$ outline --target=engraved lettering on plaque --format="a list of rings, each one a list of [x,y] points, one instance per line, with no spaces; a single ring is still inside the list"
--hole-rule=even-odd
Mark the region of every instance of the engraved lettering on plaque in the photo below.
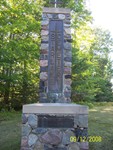
[[[60,93],[62,92],[63,84],[63,21],[59,20],[52,20],[50,21],[49,30],[49,59],[48,76],[48,92],[52,92],[54,93],[58,92]]]
[[[72,116],[64,116],[66,117],[62,116],[52,116],[46,115],[42,116],[44,115],[39,115],[38,118],[38,127],[51,128],[73,128],[74,126],[74,117]]]

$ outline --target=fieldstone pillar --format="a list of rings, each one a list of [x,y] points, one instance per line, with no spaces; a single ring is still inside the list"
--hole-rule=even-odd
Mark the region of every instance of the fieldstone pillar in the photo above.
[[[40,61],[40,103],[24,105],[23,107],[22,122],[22,131],[21,150],[88,150],[88,143],[83,141],[83,137],[87,138],[88,134],[88,108],[89,107],[70,103],[71,102],[70,98],[71,94],[71,68],[72,62],[71,41],[71,35],[70,22],[71,18],[69,9],[59,8],[43,8],[42,20],[41,40]]]
[[[71,70],[72,60],[71,41],[72,41],[71,36],[70,22],[71,18],[70,13],[70,9],[58,8],[44,8],[43,10],[41,27],[42,25],[41,36],[41,40],[40,61],[40,102],[43,103],[70,103],[71,101],[70,96],[71,98]]]

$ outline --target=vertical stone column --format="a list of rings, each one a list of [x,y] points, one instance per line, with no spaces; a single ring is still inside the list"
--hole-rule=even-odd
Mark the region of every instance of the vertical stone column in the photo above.
[[[41,41],[40,60],[40,101],[41,103],[58,102],[63,103],[67,103],[71,102],[71,98],[70,100],[71,94],[71,69],[72,61],[71,42],[71,38],[70,19],[71,21],[70,11],[69,9],[61,8],[43,8],[42,20],[41,27],[42,25],[41,34]],[[49,28],[51,19],[52,20],[59,20],[63,21],[63,75],[62,73],[63,87],[62,92],[58,93],[49,93],[48,88],[48,74],[49,54],[50,47],[49,43],[50,27]]]
[[[72,63],[71,40],[71,35],[70,22],[71,18],[69,9],[57,8],[43,8],[42,22],[41,39],[40,62],[40,102],[46,104],[29,104],[23,106],[22,125],[22,131],[21,150],[88,150],[88,142],[83,142],[81,139],[88,136],[87,132],[88,130],[88,107],[80,105],[72,104],[68,104],[71,100],[70,101],[71,91],[71,67]],[[64,104],[58,104],[60,103],[66,103]]]

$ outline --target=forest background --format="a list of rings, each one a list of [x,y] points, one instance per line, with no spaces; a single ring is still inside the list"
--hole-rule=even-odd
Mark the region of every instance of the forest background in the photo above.
[[[43,6],[50,7],[49,0],[43,1],[45,0],[2,0],[0,3],[0,74],[1,81],[0,84],[0,110],[4,109],[9,110],[13,109],[16,110],[20,110],[23,104],[30,103],[34,103],[39,101],[39,93],[40,95],[39,83],[40,67],[39,63],[40,58],[41,32],[41,20],[42,10]],[[72,40],[73,38],[72,47],[73,56],[72,65],[72,101],[77,103],[82,102],[113,102],[113,93],[111,80],[113,76],[113,69],[112,62],[109,57],[109,55],[113,50],[113,39],[111,36],[109,31],[99,28],[95,28],[92,26],[93,20],[91,13],[87,8],[85,4],[84,0],[62,0],[63,4],[59,7],[71,8],[72,23],[71,21],[72,31]]]

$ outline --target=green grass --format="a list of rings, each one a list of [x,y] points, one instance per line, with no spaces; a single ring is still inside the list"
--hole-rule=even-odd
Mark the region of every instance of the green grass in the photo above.
[[[21,133],[21,113],[19,112],[3,112],[1,113],[0,114],[0,150],[20,150]]]
[[[93,107],[89,110],[89,135],[92,136],[101,136],[102,138],[102,142],[98,143],[89,143],[90,150],[113,150],[113,103],[109,102],[111,103],[98,103],[88,104]],[[21,132],[21,112],[1,112],[0,115],[0,150],[20,150]]]
[[[113,150],[113,103],[105,103],[107,104],[103,103],[103,105],[101,102],[101,105],[99,104],[96,105],[100,105],[95,107],[94,108],[89,110],[89,135],[94,136],[101,136],[102,138],[102,142],[100,143],[92,143],[88,144],[90,145],[90,150]]]

